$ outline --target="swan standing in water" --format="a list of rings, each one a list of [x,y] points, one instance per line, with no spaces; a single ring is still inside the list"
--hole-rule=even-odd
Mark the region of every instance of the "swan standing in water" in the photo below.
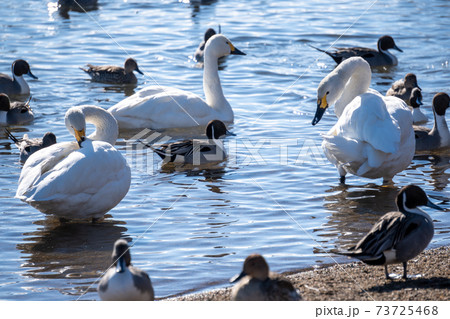
[[[118,121],[120,129],[138,129],[145,128],[158,129],[184,127],[193,127],[199,125],[207,125],[209,121],[216,119],[226,122],[233,122],[234,117],[233,110],[223,94],[218,73],[218,58],[232,54],[237,55],[246,55],[232,45],[230,40],[221,34],[217,34],[210,38],[205,47],[203,85],[206,101],[193,93],[170,87],[158,86],[150,86],[143,89],[108,109]]]
[[[45,214],[51,214],[63,219],[93,219],[102,218],[104,214],[117,205],[127,193],[131,183],[131,171],[125,159],[118,150],[113,147],[118,135],[118,129],[117,122],[111,114],[102,108],[94,106],[79,106],[70,108],[66,113],[65,120],[67,129],[75,136],[77,142],[67,142],[55,144],[36,152],[29,157],[22,170],[19,181],[16,197],[29,204]],[[88,137],[85,136],[86,122],[95,125],[96,131]]]
[[[415,145],[414,131],[412,126],[413,120],[411,112],[403,101],[395,97],[383,96],[378,92],[369,88],[371,79],[371,72],[369,64],[363,59],[359,57],[353,57],[344,61],[339,65],[320,82],[318,89],[318,97],[316,114],[312,122],[313,126],[317,124],[330,104],[335,104],[335,112],[339,120],[325,136],[322,146],[327,157],[337,168],[339,173],[341,182],[345,183],[345,175],[349,173],[359,176],[373,179],[382,177],[385,182],[389,182],[396,173],[400,172],[408,167],[414,155]]]

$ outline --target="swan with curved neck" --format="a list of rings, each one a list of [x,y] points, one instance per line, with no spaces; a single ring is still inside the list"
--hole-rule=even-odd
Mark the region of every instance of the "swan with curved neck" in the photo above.
[[[32,154],[25,163],[20,176],[16,197],[26,202],[45,214],[49,214],[66,219],[98,219],[118,204],[127,193],[131,183],[131,171],[124,157],[111,145],[115,143],[118,133],[117,123],[112,115],[107,111],[95,106],[80,106],[69,109],[66,114],[65,120],[67,128],[75,137],[77,142],[68,142],[58,143],[42,149]],[[96,129],[94,133],[86,137],[86,122],[96,125]]]
[[[384,181],[390,181],[395,174],[405,169],[410,163],[413,157],[415,148],[414,133],[412,126],[412,114],[404,102],[396,97],[385,97],[375,90],[370,89],[371,72],[369,64],[363,59],[359,57],[354,57],[346,60],[340,64],[320,82],[317,92],[317,108],[312,124],[315,125],[319,122],[328,106],[335,103],[335,112],[339,120],[328,133],[323,136],[324,140],[322,146],[328,159],[337,167],[341,178],[341,182],[345,182],[345,174],[350,173],[361,177],[374,178],[383,177]]]
[[[118,121],[120,129],[138,129],[147,128],[158,129],[184,127],[191,127],[199,125],[207,125],[209,121],[216,119],[229,123],[234,120],[233,110],[224,96],[218,72],[218,58],[232,54],[237,55],[246,55],[232,45],[230,40],[221,34],[217,34],[210,38],[205,47],[203,82],[203,88],[205,96],[205,100],[190,92],[170,87],[158,86],[150,86],[143,89],[113,106],[109,110]]]

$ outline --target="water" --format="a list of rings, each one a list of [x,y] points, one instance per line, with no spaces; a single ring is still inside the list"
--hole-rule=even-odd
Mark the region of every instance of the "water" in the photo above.
[[[408,169],[394,177],[395,187],[380,187],[381,180],[369,180],[351,176],[347,186],[339,186],[337,170],[326,160],[320,147],[320,133],[326,132],[336,120],[333,112],[328,112],[317,126],[310,126],[316,107],[316,88],[321,79],[335,67],[333,60],[310,48],[308,43],[325,49],[341,36],[336,46],[358,45],[375,48],[379,36],[390,33],[404,53],[394,51],[399,60],[399,66],[373,72],[372,87],[384,94],[393,82],[411,71],[416,73],[424,96],[423,112],[432,118],[431,101],[436,92],[450,90],[449,49],[450,10],[448,1],[392,1],[364,2],[356,6],[353,1],[261,1],[215,1],[208,5],[196,5],[175,1],[99,1],[99,9],[87,13],[69,12],[65,19],[57,12],[55,2],[18,0],[5,2],[1,7],[0,72],[9,73],[12,60],[26,58],[38,80],[29,80],[36,119],[31,125],[9,128],[17,135],[40,136],[52,130],[60,141],[73,140],[62,123],[65,111],[73,105],[93,104],[108,108],[134,91],[91,82],[79,68],[88,63],[121,65],[130,53],[147,76],[138,76],[139,83],[135,90],[157,83],[192,91],[202,96],[202,70],[191,59],[207,27],[221,29],[246,56],[228,57],[220,73],[224,93],[235,111],[235,122],[231,129],[237,136],[226,140],[230,153],[229,160],[216,166],[195,170],[164,170],[157,159],[146,166],[141,163],[148,156],[127,152],[123,136],[117,145],[132,166],[132,183],[128,196],[98,224],[59,224],[14,197],[21,168],[17,149],[0,132],[0,223],[1,257],[0,298],[19,300],[97,300],[95,281],[108,266],[113,242],[120,237],[132,239],[135,244],[131,251],[134,265],[149,271],[158,298],[226,286],[229,278],[240,271],[244,257],[253,252],[264,254],[273,271],[289,271],[333,262],[326,251],[357,241],[383,213],[395,209],[394,200],[399,188],[413,182],[424,188],[438,203],[449,194],[449,156],[416,158]],[[450,244],[450,224],[444,213],[433,212],[436,231],[430,248]],[[173,137],[199,135],[198,130],[164,132]],[[332,255],[340,263],[348,260]]]

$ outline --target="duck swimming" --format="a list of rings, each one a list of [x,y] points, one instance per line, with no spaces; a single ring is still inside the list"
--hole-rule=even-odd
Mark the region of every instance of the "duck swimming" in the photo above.
[[[232,289],[231,296],[231,300],[236,301],[298,301],[302,299],[297,288],[296,290],[290,281],[275,273],[269,272],[269,267],[264,257],[258,254],[252,254],[245,259],[243,269],[241,273],[230,280],[231,283],[238,282]]]
[[[384,265],[385,271],[386,279],[391,279],[386,265],[398,263],[403,263],[403,278],[407,280],[407,262],[421,253],[428,245],[434,234],[433,220],[427,213],[419,208],[419,206],[427,206],[435,209],[444,210],[440,207],[430,202],[426,194],[420,187],[413,185],[409,185],[402,188],[397,196],[396,201],[398,211],[388,213],[381,217],[368,233],[354,246],[350,248],[347,252],[341,252],[341,254],[359,259],[365,263],[371,265]]]
[[[165,144],[161,145],[157,148],[146,144],[150,148],[163,159],[165,163],[180,163],[198,165],[204,164],[210,162],[222,161],[226,158],[226,154],[223,143],[218,139],[221,137],[227,135],[235,135],[227,130],[225,124],[218,120],[211,120],[206,127],[206,135],[209,140],[189,140]]]
[[[25,60],[20,59],[13,62],[12,67],[12,78],[5,74],[0,73],[0,93],[4,93],[11,97],[11,96],[24,95],[30,95],[30,89],[27,83],[23,77],[23,75],[27,75],[35,79],[39,79],[31,73],[30,66]]]
[[[421,112],[420,107],[423,103],[422,102],[422,96],[421,91],[419,88],[415,88],[411,91],[411,95],[409,100],[409,104],[412,108],[413,122],[414,125],[421,124],[428,122],[428,117],[424,114]]]
[[[215,30],[211,28],[208,28],[205,33],[204,36],[204,40],[201,42],[194,55],[194,58],[196,62],[203,62],[204,58],[204,52],[205,46],[207,42],[210,38],[216,34]],[[220,29],[219,32],[220,34]]]
[[[154,292],[150,278],[147,273],[142,270],[131,265],[131,256],[127,241],[123,239],[120,239],[115,242],[112,257],[113,267],[107,270],[107,271],[102,278],[97,289],[100,299],[106,301],[154,301]]]
[[[26,102],[22,102],[18,101],[11,103],[9,98],[5,93],[0,93],[0,125],[22,125],[30,123],[34,120],[34,115],[29,105],[31,98]]]
[[[43,148],[47,147],[51,145],[56,144],[56,136],[51,132],[46,132],[42,138],[29,138],[27,134],[24,134],[23,138],[19,139],[14,136],[7,128],[5,130],[8,136],[15,144],[18,148],[20,152],[20,162],[25,163],[29,156],[35,152]]]
[[[193,93],[170,87],[156,86],[150,86],[143,89],[113,106],[109,110],[118,121],[120,129],[140,129],[144,128],[157,129],[184,127],[193,127],[199,125],[207,125],[209,121],[216,119],[226,122],[233,122],[234,118],[233,110],[223,94],[218,73],[218,58],[232,54],[237,55],[246,55],[232,45],[230,40],[219,33],[210,38],[205,47],[205,55],[203,85],[206,101]]]
[[[396,57],[387,50],[394,49],[398,51],[403,52],[395,43],[393,38],[388,35],[380,37],[377,43],[377,50],[369,48],[358,47],[340,48],[336,48],[337,50],[333,52],[329,52],[312,46],[313,48],[325,53],[334,59],[334,61],[338,64],[345,60],[349,58],[358,56],[364,59],[368,62],[371,67],[390,66],[394,66],[398,64],[398,61]]]
[[[414,132],[412,126],[413,121],[411,112],[403,101],[395,97],[385,97],[375,90],[369,89],[371,78],[371,72],[369,64],[363,59],[359,57],[352,57],[341,63],[320,82],[318,89],[317,109],[312,124],[315,125],[319,122],[329,105],[335,104],[335,110],[338,120],[328,133],[324,134],[322,146],[326,156],[337,168],[339,173],[341,182],[345,183],[345,175],[349,173],[359,176],[373,179],[382,177],[385,183],[391,181],[394,175],[408,167],[414,155],[415,143]]]
[[[136,61],[132,58],[128,58],[125,62],[123,68],[118,66],[98,66],[87,64],[88,69],[81,68],[84,72],[88,73],[92,81],[97,82],[113,84],[137,84],[137,79],[133,72],[133,70],[143,75],[143,74],[139,69]]]
[[[414,129],[416,144],[416,151],[430,151],[450,147],[450,134],[445,117],[446,110],[449,108],[449,103],[450,99],[448,94],[441,92],[435,95],[433,99],[434,125],[432,129],[427,128],[425,127],[415,126]]]
[[[421,90],[417,83],[417,76],[413,73],[409,73],[405,75],[404,79],[399,80],[393,83],[390,89],[387,91],[386,96],[394,96],[399,98],[403,100],[407,105],[411,105],[410,103],[410,99],[412,95],[412,91],[415,87],[416,89]]]
[[[131,180],[131,171],[125,159],[118,150],[113,147],[118,135],[118,129],[117,122],[111,114],[100,107],[85,105],[70,108],[66,113],[65,124],[70,133],[75,136],[77,142],[70,142],[58,143],[42,149],[31,155],[25,163],[20,176],[16,197],[29,204],[45,214],[51,214],[63,219],[94,219],[102,218],[104,214],[116,206],[128,192]],[[86,122],[95,125],[96,131],[87,138],[85,134]]]

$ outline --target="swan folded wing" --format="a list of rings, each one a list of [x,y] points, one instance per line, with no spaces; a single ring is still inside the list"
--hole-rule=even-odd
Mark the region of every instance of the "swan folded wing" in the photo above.
[[[385,153],[393,153],[397,152],[400,146],[401,134],[400,128],[396,120],[389,113],[383,98],[380,94],[366,93],[355,98],[345,109],[337,124],[337,130],[338,134],[364,142],[368,143],[374,148]]]
[[[109,109],[118,121],[121,128],[129,128],[144,127],[156,129],[160,128],[177,127],[186,127],[206,124],[210,120],[215,118],[212,115],[211,108],[206,102],[197,95],[193,93],[169,87],[153,87],[148,87],[121,101]]]
[[[26,162],[22,170],[19,180],[19,185],[15,197],[24,200],[28,197],[28,195],[36,186],[37,181],[51,169],[65,158],[71,153],[78,148],[78,144],[75,142],[68,142],[64,143],[59,143],[40,150],[31,155]]]
[[[130,183],[130,170],[123,156],[113,147],[108,143],[97,141],[93,143],[85,141],[81,149],[71,152],[67,157],[63,158],[52,167],[47,167],[42,175],[38,176],[22,195],[22,199],[32,204],[42,211],[51,212],[56,206],[61,214],[70,214],[82,208],[85,215],[105,212],[115,206],[127,193]],[[41,165],[48,165],[44,161]]]

